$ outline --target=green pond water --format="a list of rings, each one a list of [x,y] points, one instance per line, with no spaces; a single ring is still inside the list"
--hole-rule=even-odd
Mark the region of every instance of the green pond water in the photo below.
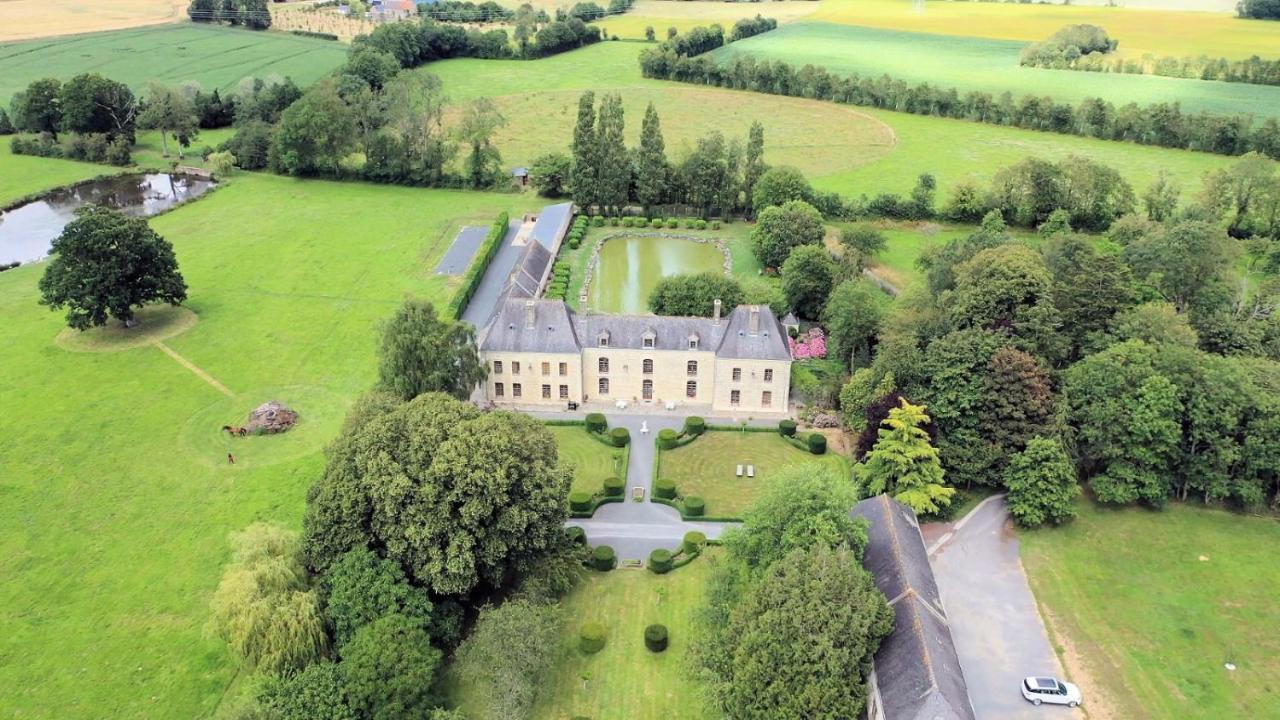
[[[600,251],[596,269],[592,279],[588,298],[591,309],[601,312],[632,314],[648,312],[648,295],[661,279],[671,275],[722,271],[724,255],[715,244],[668,238],[621,237],[606,241]]]

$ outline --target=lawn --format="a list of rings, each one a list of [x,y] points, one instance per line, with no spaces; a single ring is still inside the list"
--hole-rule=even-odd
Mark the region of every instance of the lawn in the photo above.
[[[1255,54],[1274,58],[1280,45],[1280,23],[1258,20],[1240,20],[1231,13],[1157,10],[1042,3],[997,3],[896,0],[823,0],[821,6],[809,19],[869,27],[907,30],[958,36],[984,37],[1030,42],[1044,39],[1067,24],[1088,23],[1103,26],[1113,38],[1120,39],[1120,52],[1137,56],[1147,52],[1171,56],[1198,55],[1243,59]]]
[[[22,199],[61,186],[72,184],[99,176],[124,172],[122,168],[74,161],[42,158],[12,154],[6,138],[0,138],[0,208]]]
[[[409,295],[444,301],[456,281],[435,277],[433,267],[462,224],[487,224],[498,210],[528,211],[515,196],[306,181],[242,173],[217,192],[151,222],[173,244],[199,321],[186,332],[164,340],[165,347],[228,390],[226,394],[155,345],[111,352],[76,352],[61,341],[62,318],[35,303],[42,263],[0,273],[0,320],[5,328],[5,358],[0,370],[0,565],[0,713],[7,717],[200,719],[212,715],[238,671],[224,645],[205,634],[208,601],[228,556],[227,534],[258,519],[299,526],[307,487],[323,469],[323,446],[332,439],[350,402],[373,383],[378,326]],[[286,435],[230,441],[217,431],[222,424],[238,423],[257,403],[278,398],[299,410],[301,424]],[[0,177],[12,177],[12,158],[0,154]],[[225,453],[234,452],[238,463],[228,466]]]
[[[94,0],[91,7],[81,0],[6,0],[0,3],[0,41],[101,31],[185,20],[185,11],[189,3],[185,0]]]
[[[578,94],[584,90],[621,93],[624,98],[657,97],[669,157],[678,162],[687,154],[682,142],[717,127],[731,137],[741,137],[753,119],[765,123],[766,160],[772,164],[797,163],[809,169],[815,187],[853,197],[881,192],[908,193],[920,173],[934,173],[942,200],[953,185],[963,180],[987,181],[997,171],[1029,155],[1056,160],[1075,153],[1114,166],[1140,193],[1163,168],[1182,183],[1185,198],[1197,193],[1204,173],[1231,163],[1233,159],[1204,153],[1145,146],[850,106],[848,115],[827,115],[831,103],[643,79],[636,59],[644,44],[609,41],[535,62],[456,59],[431,64],[424,70],[440,77],[447,95],[457,104],[483,95],[497,99],[507,110],[509,124],[497,142],[506,165],[513,166],[549,150],[566,147],[571,139]],[[625,100],[627,136],[634,144],[644,107]],[[700,105],[662,101],[661,93],[671,98],[696,97],[722,110],[722,116],[709,116]],[[802,109],[812,122],[781,117]],[[886,148],[884,131],[870,131],[878,127],[888,127],[893,135]],[[862,116],[869,116],[882,125],[867,125]],[[525,104],[513,102],[505,96],[521,97]],[[857,132],[845,129],[845,123],[855,124]],[[529,137],[538,137],[541,144],[530,144]],[[822,117],[835,122],[822,126]]]
[[[626,450],[609,447],[590,436],[582,426],[548,426],[556,440],[561,461],[570,465],[574,471],[572,491],[583,491],[594,494],[601,491],[603,481],[610,477],[626,478]]]
[[[975,228],[971,226],[931,223],[896,222],[880,221],[877,226],[887,239],[886,248],[875,256],[867,265],[875,274],[901,290],[909,289],[921,280],[921,273],[916,264],[917,259],[928,248],[942,245],[952,240],[966,237],[974,232]],[[1037,241],[1035,233],[1011,228],[1010,232],[1015,238],[1033,243]]]
[[[660,576],[645,570],[620,569],[605,573],[593,572],[561,603],[566,618],[562,654],[532,716],[533,720],[566,720],[572,717],[588,717],[594,720],[710,720],[720,716],[703,705],[703,690],[691,677],[687,656],[695,612],[701,605],[716,553],[713,549],[686,566]],[[583,655],[577,648],[577,634],[583,622],[599,621],[609,630],[606,647],[595,655]],[[653,622],[667,625],[671,641],[665,653],[651,653],[643,643],[644,628]],[[470,704],[468,695],[474,691],[454,679],[454,699],[465,712]]]
[[[1019,58],[1024,42],[856,27],[822,22],[800,22],[725,46],[713,52],[713,57],[725,63],[735,56],[752,56],[759,60],[784,61],[798,69],[809,63],[841,76],[879,77],[886,74],[911,84],[925,83],[962,92],[981,91],[997,96],[1009,90],[1015,101],[1026,95],[1046,96],[1075,105],[1089,96],[1105,99],[1119,106],[1133,101],[1140,105],[1178,101],[1185,111],[1205,111],[1223,114],[1242,112],[1261,117],[1280,115],[1280,87],[1191,79],[1108,73],[1090,73],[1019,66]],[[1280,48],[1280,33],[1274,51]]]
[[[675,481],[678,494],[685,496],[700,496],[706,501],[706,514],[710,517],[738,517],[755,502],[773,473],[784,467],[796,465],[828,470],[843,477],[848,475],[849,465],[845,458],[833,452],[817,456],[793,446],[775,432],[709,431],[690,444],[660,453],[658,476]],[[737,464],[755,465],[755,478],[736,477]]]
[[[1259,718],[1280,716],[1280,698],[1273,681],[1280,669],[1280,638],[1274,631],[1280,620],[1280,574],[1275,573],[1275,548],[1280,545],[1280,524],[1273,518],[1250,517],[1188,505],[1173,505],[1163,511],[1102,509],[1081,501],[1079,518],[1067,527],[1022,533],[1022,558],[1039,603],[1052,619],[1054,640],[1074,680],[1083,686],[1087,706],[1090,693],[1104,696],[1113,717],[1186,718]],[[1229,672],[1223,664],[1232,662],[1238,669]]]
[[[242,78],[277,76],[292,78],[300,86],[308,85],[345,61],[347,46],[338,43],[275,32],[260,32],[207,25],[183,23],[19,42],[0,43],[0,104],[7,107],[12,94],[39,78],[54,77],[64,81],[80,73],[95,72],[130,85],[137,92],[144,91],[148,82],[154,80],[167,83],[197,82],[206,91],[235,89]]]

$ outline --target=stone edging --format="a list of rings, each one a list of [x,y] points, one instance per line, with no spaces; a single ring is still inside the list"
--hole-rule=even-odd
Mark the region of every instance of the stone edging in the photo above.
[[[625,237],[653,238],[658,239],[676,239],[689,241],[697,243],[712,243],[720,250],[724,257],[723,269],[726,276],[732,276],[732,261],[729,248],[723,239],[716,237],[703,237],[677,233],[630,231],[619,231],[605,235],[597,240],[590,259],[585,270],[583,282],[578,300],[581,305],[585,307],[589,294],[589,290],[598,261],[599,254],[605,243],[610,240]]]

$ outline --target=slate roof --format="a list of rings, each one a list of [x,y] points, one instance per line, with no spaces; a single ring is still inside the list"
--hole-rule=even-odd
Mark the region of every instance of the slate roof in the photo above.
[[[529,299],[537,297],[540,284],[554,258],[552,252],[540,244],[531,241],[517,259],[494,306],[500,308],[509,300]]]
[[[482,334],[480,349],[486,351],[563,352],[578,351],[583,347],[597,347],[601,333],[607,333],[609,348],[644,349],[644,338],[653,336],[655,350],[688,350],[690,336],[697,336],[699,349],[725,358],[790,360],[784,335],[776,318],[767,306],[759,306],[760,334],[753,336],[749,331],[751,306],[740,306],[718,322],[708,318],[646,315],[576,314],[561,300],[534,300],[537,323],[534,331],[525,329],[526,289],[537,284],[519,261],[506,290],[500,299],[499,309]],[[579,344],[570,349],[562,343],[571,340]],[[526,250],[527,254],[541,257],[536,250]],[[541,247],[532,242],[529,247]]]
[[[480,351],[542,352],[547,353],[580,353],[580,346],[574,332],[573,313],[563,301],[534,300],[533,304],[535,319],[533,329],[527,328],[526,300],[514,299],[503,303],[483,331],[480,343]]]
[[[874,658],[875,692],[879,695],[886,720],[974,720],[975,716],[949,627],[916,518],[912,511],[884,494],[859,502],[851,511],[852,516],[866,518],[870,524],[864,564],[895,611],[894,630],[883,641]]]
[[[566,233],[573,215],[572,208],[572,203],[562,203],[544,207],[539,213],[531,232],[532,238],[552,252],[558,251],[560,241]]]

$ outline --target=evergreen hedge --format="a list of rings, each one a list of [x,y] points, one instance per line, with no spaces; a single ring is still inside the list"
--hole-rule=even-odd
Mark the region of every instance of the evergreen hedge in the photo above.
[[[693,436],[699,436],[705,432],[707,428],[706,420],[699,416],[690,416],[686,418],[684,425],[684,433]]]
[[[605,415],[598,413],[590,413],[585,418],[585,424],[587,431],[595,433],[603,433],[607,428],[607,421]]]
[[[655,497],[669,500],[676,498],[676,487],[674,481],[666,478],[660,478],[654,484],[653,493]]]
[[[683,499],[684,510],[686,515],[698,517],[703,516],[705,512],[705,502],[701,497],[695,496],[688,496]]]
[[[593,654],[598,652],[604,648],[606,644],[606,629],[601,623],[590,621],[581,626],[579,637],[579,649],[586,654]]]
[[[807,439],[808,450],[813,454],[817,455],[821,455],[825,453],[827,448],[827,440],[822,434],[814,432],[810,434]]]
[[[612,547],[607,545],[599,545],[592,550],[591,563],[593,568],[600,571],[611,571],[616,565],[617,560],[616,554]]]
[[[577,526],[568,526],[565,530],[566,535],[572,544],[585,545],[586,543],[586,534],[584,528]]]
[[[693,553],[699,551],[706,545],[707,541],[705,534],[699,531],[690,531],[685,534],[682,541],[681,551],[685,553]]]
[[[572,491],[569,496],[569,502],[571,511],[578,512],[585,512],[591,510],[592,498],[591,494],[584,491]]]
[[[477,258],[473,260],[464,276],[461,286],[450,302],[449,313],[455,319],[460,319],[466,307],[474,295],[484,273],[496,254],[507,231],[509,222],[509,213],[503,212],[498,215],[477,252]]]
[[[620,497],[624,495],[625,489],[625,480],[617,477],[608,477],[603,482],[603,492],[606,497]]]
[[[669,637],[667,626],[660,624],[653,624],[646,627],[644,634],[645,645],[651,652],[662,652],[668,647]]]
[[[659,431],[657,441],[657,445],[660,449],[667,450],[677,447],[678,435],[673,429],[667,428]]]
[[[797,426],[796,421],[789,419],[784,419],[779,422],[778,429],[779,433],[785,437],[794,437],[796,432]]]
[[[610,438],[614,446],[620,448],[626,447],[630,441],[630,434],[627,428],[618,427],[609,431]]]
[[[648,562],[648,569],[656,574],[664,574],[672,569],[672,554],[669,550],[663,549],[656,549],[651,552]]]

